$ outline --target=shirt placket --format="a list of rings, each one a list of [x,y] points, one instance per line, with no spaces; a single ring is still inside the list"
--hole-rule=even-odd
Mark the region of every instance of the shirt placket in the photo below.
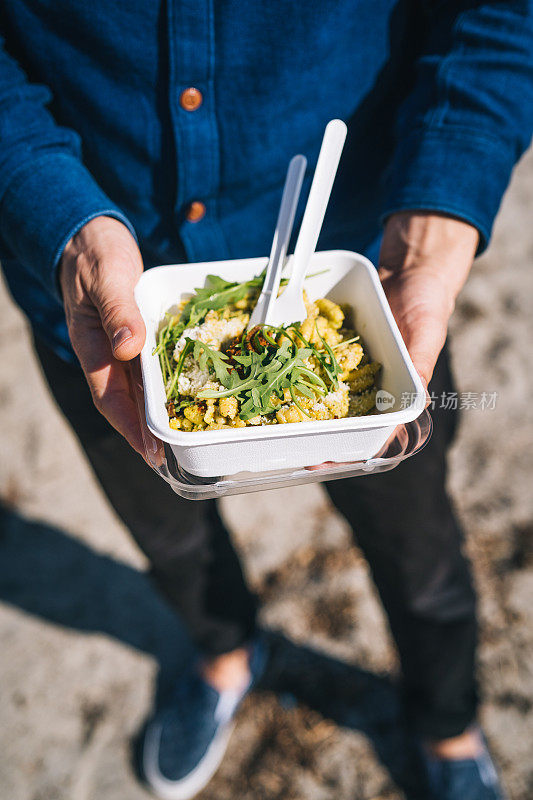
[[[170,105],[176,151],[177,186],[175,216],[181,240],[191,261],[217,260],[228,257],[228,249],[220,223],[218,201],[220,178],[219,136],[215,106],[215,37],[214,0],[169,0],[168,7],[169,33]]]

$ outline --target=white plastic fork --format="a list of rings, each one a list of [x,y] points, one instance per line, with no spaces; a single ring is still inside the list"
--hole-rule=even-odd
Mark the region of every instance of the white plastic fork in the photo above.
[[[290,161],[287,173],[275,231],[272,246],[262,290],[247,326],[249,330],[255,326],[263,323],[268,319],[270,307],[276,299],[279,287],[281,275],[293,227],[294,219],[303,179],[307,163],[307,159],[302,155],[296,155]]]
[[[347,132],[346,124],[342,120],[336,119],[329,122],[326,127],[306,207],[294,253],[290,278],[282,294],[270,304],[265,322],[275,325],[282,325],[302,321],[308,316],[303,298],[303,285],[311,257],[315,250],[343,148]]]

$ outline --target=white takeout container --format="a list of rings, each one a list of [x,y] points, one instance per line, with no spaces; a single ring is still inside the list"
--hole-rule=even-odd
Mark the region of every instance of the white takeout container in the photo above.
[[[267,258],[259,258],[155,267],[143,272],[135,290],[135,296],[146,326],[147,336],[141,355],[147,427],[156,437],[169,444],[181,468],[194,475],[206,477],[299,468],[329,461],[342,462],[367,460],[379,452],[398,424],[412,421],[424,410],[425,392],[399,332],[375,269],[368,259],[355,252],[336,250],[315,253],[309,266],[306,289],[311,300],[326,296],[337,303],[347,303],[353,308],[354,326],[371,358],[383,364],[377,379],[387,408],[361,417],[192,432],[171,430],[165,404],[166,398],[158,356],[153,354],[159,328],[166,311],[176,304],[181,298],[203,284],[208,274],[216,274],[230,281],[243,281],[259,274],[267,264]]]

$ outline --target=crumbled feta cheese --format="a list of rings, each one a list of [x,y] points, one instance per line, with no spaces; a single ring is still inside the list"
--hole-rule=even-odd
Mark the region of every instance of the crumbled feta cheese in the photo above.
[[[211,379],[210,373],[206,370],[202,370],[192,357],[188,356],[185,360],[182,371],[178,380],[178,389],[181,394],[195,397],[203,389],[210,389],[221,390],[223,386],[217,381]]]
[[[195,326],[197,327],[189,328],[185,329],[182,335],[176,344],[174,352],[174,356],[175,360],[178,360],[180,354],[184,347],[186,343],[187,338],[195,340],[199,340],[203,341],[207,344],[210,344],[202,336],[201,326]]]
[[[191,383],[190,379],[187,375],[182,372],[178,379],[178,389],[179,393],[185,395],[189,394]]]
[[[174,352],[174,359],[178,358],[185,345],[187,338],[200,341],[206,344],[213,349],[219,350],[223,343],[236,337],[242,334],[249,320],[249,315],[245,314],[227,319],[219,319],[215,311],[209,311],[204,322],[197,326],[185,329],[182,335],[176,344]]]

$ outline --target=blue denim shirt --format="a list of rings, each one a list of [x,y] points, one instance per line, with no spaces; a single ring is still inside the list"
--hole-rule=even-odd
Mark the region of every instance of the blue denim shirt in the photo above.
[[[0,255],[10,288],[38,332],[66,358],[72,357],[57,286],[56,267],[66,242],[87,220],[104,213],[120,219],[136,233],[147,268],[156,264],[268,254],[287,162],[295,152],[306,154],[312,172],[326,121],[338,116],[348,123],[349,135],[319,246],[349,248],[376,255],[382,220],[394,210],[420,208],[449,212],[477,226],[484,247],[514,164],[529,143],[533,125],[533,3],[529,0],[484,1],[402,0],[259,0],[127,0],[1,0],[0,27]],[[200,91],[203,102],[194,111],[183,107],[182,92],[190,86]],[[187,210],[198,199],[207,209],[200,221],[188,221]]]

